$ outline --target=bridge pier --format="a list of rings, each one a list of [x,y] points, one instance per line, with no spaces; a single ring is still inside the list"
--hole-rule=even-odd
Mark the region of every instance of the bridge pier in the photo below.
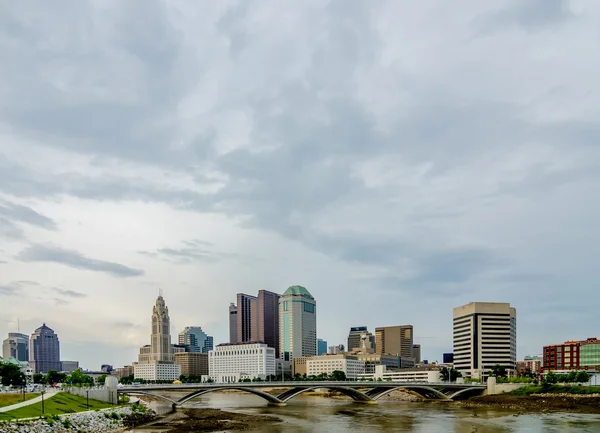
[[[268,402],[268,406],[279,407],[283,407],[287,406],[287,403],[283,402]]]

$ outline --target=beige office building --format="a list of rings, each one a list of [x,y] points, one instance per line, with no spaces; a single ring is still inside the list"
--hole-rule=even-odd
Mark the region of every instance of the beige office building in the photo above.
[[[200,376],[209,374],[209,370],[208,353],[194,352],[182,352],[178,353],[175,353],[175,363],[181,366],[181,375],[188,377],[191,376]]]
[[[329,375],[335,371],[343,371],[348,379],[355,379],[360,375],[365,374],[365,362],[358,359],[358,356],[339,354],[337,355],[325,355],[309,357],[306,361],[307,376],[317,376],[324,373]]]
[[[453,328],[454,368],[462,372],[464,376],[474,378],[486,378],[491,367],[497,364],[505,367],[510,375],[514,375],[516,370],[516,309],[505,303],[473,302],[453,309]]]
[[[408,358],[414,358],[413,347],[413,325],[404,325],[402,326],[379,327],[375,329],[376,345],[376,353],[381,354],[399,355]]]

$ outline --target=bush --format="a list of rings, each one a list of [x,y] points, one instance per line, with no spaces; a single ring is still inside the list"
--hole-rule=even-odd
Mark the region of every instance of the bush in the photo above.
[[[61,422],[64,428],[69,429],[71,428],[71,422],[69,418],[63,418]]]

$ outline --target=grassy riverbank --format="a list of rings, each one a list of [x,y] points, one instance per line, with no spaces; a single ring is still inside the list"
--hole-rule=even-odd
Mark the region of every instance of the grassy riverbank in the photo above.
[[[566,394],[581,395],[600,394],[600,386],[573,386],[553,385],[547,386],[539,385],[533,385],[531,386],[526,386],[507,393],[507,395],[518,395],[525,396],[539,394]]]
[[[81,397],[65,393],[61,393],[51,398],[44,401],[44,414],[48,415],[55,414],[60,415],[70,413],[82,412],[88,410],[85,397]],[[41,402],[7,412],[0,413],[0,421],[14,420],[15,419],[37,417],[42,416],[42,404]],[[103,409],[115,406],[100,401],[89,399],[89,410]]]
[[[13,394],[7,394],[0,394],[0,408],[8,406],[32,399],[39,396],[39,393],[26,393],[25,395],[17,393]]]

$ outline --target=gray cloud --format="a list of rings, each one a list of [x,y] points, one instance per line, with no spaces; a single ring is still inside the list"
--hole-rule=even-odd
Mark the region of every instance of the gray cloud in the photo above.
[[[55,247],[39,245],[33,245],[20,252],[17,259],[27,262],[49,262],[61,264],[78,269],[103,272],[116,277],[131,277],[144,275],[144,271],[128,267],[117,263],[89,258],[78,252]]]
[[[0,17],[1,56],[13,67],[0,69],[2,134],[6,134],[0,154],[0,192],[6,196],[72,205],[71,200],[96,206],[134,203],[163,204],[177,210],[216,214],[262,239],[273,238],[299,249],[296,266],[282,272],[281,279],[312,278],[302,259],[315,254],[358,273],[312,277],[317,290],[332,283],[367,288],[390,297],[425,295],[422,302],[435,302],[440,295],[455,302],[510,296],[530,316],[546,314],[538,300],[541,293],[565,306],[570,286],[585,300],[593,294],[593,259],[600,239],[596,225],[600,210],[594,199],[600,178],[597,60],[585,54],[594,51],[593,31],[600,9],[592,2],[576,6],[556,0],[482,2],[470,0],[459,7],[440,0],[434,7],[383,1],[373,5],[340,1],[285,4],[250,2],[213,5],[200,14],[192,3],[135,3],[97,9],[90,3],[75,1],[33,7],[25,2],[8,3]],[[36,245],[21,252],[24,261],[46,261],[123,276],[142,275],[143,271],[95,259],[94,246],[81,253]],[[218,251],[217,245],[200,241],[185,241],[153,251],[140,251],[136,259],[212,265],[242,256]],[[0,239],[23,240],[23,223],[55,231],[57,223],[31,209],[0,201]],[[398,301],[399,309],[373,316],[373,321],[412,313]],[[56,159],[38,164],[29,157],[42,149]],[[350,317],[365,313],[348,304],[336,306]],[[432,329],[444,329],[442,319],[431,318]],[[84,31],[70,22],[98,23]],[[151,275],[157,287],[171,276]],[[572,323],[569,332],[583,332],[581,323]],[[336,327],[324,314],[323,330]],[[441,317],[448,305],[430,307]],[[171,182],[156,180],[158,172]],[[130,251],[148,248],[131,244]]]
[[[86,297],[89,295],[83,293],[65,289],[57,288],[52,288],[53,291],[57,293],[66,297],[73,298],[81,298]]]
[[[54,298],[53,299],[55,306],[62,306],[67,305],[70,303],[64,299]]]
[[[156,252],[142,251],[138,251],[138,253],[152,258],[160,258],[173,263],[186,264],[197,262],[213,263],[219,261],[227,259],[237,259],[242,258],[237,254],[219,252],[215,250],[213,243],[200,240],[193,239],[181,242],[186,246],[181,248],[159,248]]]
[[[17,290],[15,287],[7,286],[0,286],[0,295],[11,295],[16,294]]]
[[[7,219],[9,219],[41,227],[50,230],[56,230],[56,225],[52,219],[40,214],[31,208],[6,201],[0,200],[0,215]]]

